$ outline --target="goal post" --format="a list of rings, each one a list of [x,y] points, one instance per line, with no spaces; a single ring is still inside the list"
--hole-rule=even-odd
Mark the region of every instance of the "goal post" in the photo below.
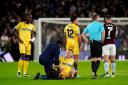
[[[65,26],[70,23],[70,18],[39,18],[38,20],[34,20],[34,23],[37,29],[36,32],[37,36],[36,34],[36,39],[34,43],[34,60],[36,60],[37,62],[39,55],[40,55],[42,50],[43,50],[45,46],[43,45],[42,47],[42,43],[45,42],[46,42],[44,38],[45,37],[46,37],[45,35],[49,36],[47,39],[50,39],[50,36],[49,37],[50,34],[50,30],[53,30],[54,27],[56,30],[61,29],[61,33],[64,34],[62,33]],[[91,18],[78,18],[78,23],[80,27],[81,33],[82,31],[86,25],[87,25],[91,22]],[[112,18],[114,24],[124,26],[128,26],[128,18]],[[100,18],[100,21],[103,22],[103,18]],[[128,33],[128,30],[127,31]],[[52,38],[52,35],[51,36]]]

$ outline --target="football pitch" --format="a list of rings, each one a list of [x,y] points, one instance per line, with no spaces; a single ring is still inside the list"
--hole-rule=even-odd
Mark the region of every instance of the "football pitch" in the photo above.
[[[128,61],[117,61],[116,67],[117,66],[116,74],[115,78],[105,78],[100,76],[104,73],[103,64],[103,63],[102,61],[99,69],[98,72],[98,74],[100,78],[98,79],[92,80],[91,78],[91,74],[90,61],[80,62],[79,63],[79,72],[78,72],[80,76],[79,78],[75,79],[58,80],[33,80],[33,76],[38,72],[42,72],[40,73],[44,74],[44,71],[42,66],[37,62],[32,62],[32,60],[29,64],[29,67],[28,72],[30,76],[31,77],[25,78],[22,76],[21,78],[17,78],[16,74],[17,70],[17,62],[13,63],[0,63],[0,85],[128,85]]]

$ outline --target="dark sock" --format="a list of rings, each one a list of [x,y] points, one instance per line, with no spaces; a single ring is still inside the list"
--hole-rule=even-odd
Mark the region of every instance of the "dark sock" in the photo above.
[[[96,66],[94,61],[91,62],[91,67],[93,72],[96,73]]]
[[[96,62],[96,73],[100,65],[100,61],[98,59]]]
[[[78,65],[78,63],[76,62],[74,62],[74,68],[77,72],[78,68],[77,67]]]

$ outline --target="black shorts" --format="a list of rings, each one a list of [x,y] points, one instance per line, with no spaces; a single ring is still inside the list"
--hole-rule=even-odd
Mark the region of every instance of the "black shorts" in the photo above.
[[[91,54],[91,58],[96,58],[94,57],[98,58],[102,57],[102,43],[99,41],[98,41],[92,40],[94,41],[90,41],[90,46]]]

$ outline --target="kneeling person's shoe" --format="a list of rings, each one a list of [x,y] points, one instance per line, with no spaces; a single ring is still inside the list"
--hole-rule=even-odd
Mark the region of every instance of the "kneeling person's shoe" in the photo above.
[[[40,73],[39,72],[34,76],[34,80],[36,80],[40,78]]]

